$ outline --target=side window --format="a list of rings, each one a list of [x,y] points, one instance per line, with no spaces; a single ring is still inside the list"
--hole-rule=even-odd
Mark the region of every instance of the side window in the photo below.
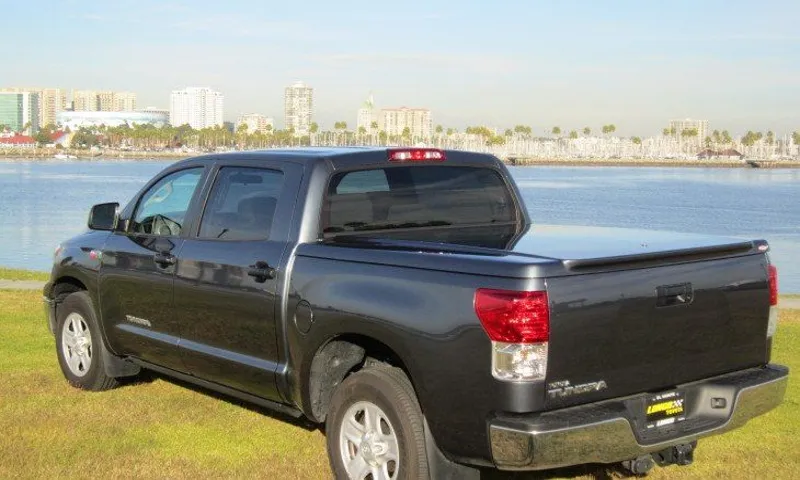
[[[130,229],[131,233],[149,234],[165,236],[178,236],[181,232],[187,210],[203,172],[203,168],[194,168],[173,173],[165,177],[155,184],[142,196],[136,209]]]
[[[223,167],[218,174],[211,192],[201,223],[199,234],[200,238],[232,240],[261,240],[268,239],[283,181],[283,173],[275,170],[239,167]]]

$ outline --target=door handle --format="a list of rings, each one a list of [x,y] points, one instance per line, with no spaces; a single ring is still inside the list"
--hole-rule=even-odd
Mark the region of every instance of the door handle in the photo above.
[[[666,285],[657,287],[657,307],[663,307],[692,304],[694,293],[693,288],[691,283],[682,283],[684,284]]]
[[[162,267],[165,267],[176,264],[176,257],[168,253],[163,252],[159,252],[154,255],[154,262]]]
[[[271,279],[275,277],[275,269],[270,267],[267,262],[262,261],[258,261],[253,265],[249,266],[248,271],[248,275],[255,278],[256,283],[264,283],[267,279]]]

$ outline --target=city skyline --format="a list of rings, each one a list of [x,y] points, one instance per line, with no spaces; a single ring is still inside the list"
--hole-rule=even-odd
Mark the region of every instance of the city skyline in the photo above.
[[[137,91],[139,104],[165,107],[165,93],[185,85],[207,85],[226,94],[226,120],[233,121],[239,113],[258,112],[282,119],[283,88],[299,78],[316,88],[315,117],[322,125],[341,120],[353,121],[351,113],[370,90],[386,105],[424,105],[436,113],[436,123],[453,126],[527,124],[540,131],[554,124],[566,128],[615,123],[621,135],[645,135],[659,132],[668,118],[701,118],[735,132],[757,127],[784,133],[798,129],[800,106],[800,39],[793,21],[800,13],[800,4],[786,0],[762,2],[755,10],[751,2],[729,1],[649,3],[628,1],[604,2],[504,2],[488,7],[476,2],[413,1],[395,5],[354,2],[347,8],[312,0],[300,11],[288,5],[267,5],[251,0],[226,3],[156,2],[89,2],[45,3],[34,17],[23,3],[4,6],[4,30],[9,38],[25,38],[31,21],[39,23],[42,31],[26,43],[24,56],[7,50],[3,82],[7,84]],[[69,37],[70,50],[84,44],[92,55],[52,55],[52,46]],[[387,35],[394,28],[403,34]]]

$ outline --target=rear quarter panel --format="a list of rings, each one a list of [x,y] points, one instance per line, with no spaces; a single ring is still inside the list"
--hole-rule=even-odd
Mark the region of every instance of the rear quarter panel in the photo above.
[[[438,446],[451,458],[476,460],[487,463],[491,462],[486,430],[486,419],[494,411],[519,412],[534,411],[544,400],[543,384],[514,384],[496,381],[491,375],[490,343],[473,309],[474,291],[480,287],[521,289],[542,287],[536,281],[445,272],[356,262],[303,257],[296,257],[288,298],[286,335],[288,343],[290,397],[302,400],[302,409],[309,414],[310,406],[307,380],[315,352],[333,338],[345,334],[363,335],[383,343],[395,352],[406,367]],[[296,305],[302,300],[310,303],[314,320],[309,332],[304,335],[294,323]]]

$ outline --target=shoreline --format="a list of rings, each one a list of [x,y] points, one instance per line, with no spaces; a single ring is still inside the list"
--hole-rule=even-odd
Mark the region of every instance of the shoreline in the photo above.
[[[643,159],[639,158],[621,159],[589,158],[576,159],[571,158],[498,157],[508,166],[608,167],[659,167],[696,168],[752,168],[775,169],[800,169],[800,160],[744,160],[716,159],[698,160],[676,159]],[[201,155],[211,154],[214,152],[150,152],[106,151],[98,155],[87,155],[83,152],[70,150],[54,150],[50,151],[24,152],[0,152],[0,163],[14,163],[34,160],[47,161],[141,161],[177,161]],[[73,159],[57,159],[53,156],[58,153],[72,155],[78,157]]]

